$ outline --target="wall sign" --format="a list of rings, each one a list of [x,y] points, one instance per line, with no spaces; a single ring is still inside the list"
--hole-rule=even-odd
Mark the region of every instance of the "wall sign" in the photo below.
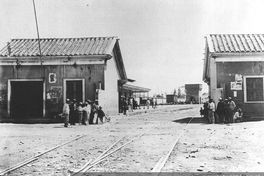
[[[47,91],[47,99],[54,103],[58,103],[60,98],[62,97],[62,87],[60,86],[51,86],[50,90]]]
[[[235,82],[231,82],[231,86],[230,84],[231,90],[242,90],[242,75],[240,74],[235,74]]]
[[[242,75],[240,74],[235,74],[235,81],[238,82],[242,82]]]
[[[56,78],[56,73],[49,73],[49,83],[56,83],[57,79]]]
[[[242,82],[231,82],[230,84],[231,90],[242,90]]]

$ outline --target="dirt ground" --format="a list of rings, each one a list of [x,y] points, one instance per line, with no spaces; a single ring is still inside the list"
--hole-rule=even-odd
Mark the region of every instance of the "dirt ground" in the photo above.
[[[106,160],[92,168],[88,171],[95,172],[151,172],[153,168],[160,159],[162,157],[167,154],[173,144],[180,134],[183,134],[162,170],[162,172],[229,172],[264,171],[264,149],[263,130],[264,121],[249,122],[230,124],[207,124],[204,120],[199,117],[199,111],[200,105],[176,105],[174,106],[160,107],[156,110],[131,116],[127,116],[119,115],[111,118],[111,122],[99,125],[95,125],[81,126],[77,125],[70,128],[64,128],[62,124],[0,124],[0,171],[5,169],[10,166],[36,155],[46,150],[70,140],[78,136],[85,135],[85,137],[52,151],[42,156],[37,160],[8,174],[11,175],[68,175],[81,167],[88,161],[97,157],[113,143],[125,135],[124,142],[138,135],[143,134],[142,136],[115,153],[109,156]],[[194,118],[189,125],[185,126],[191,118]]]

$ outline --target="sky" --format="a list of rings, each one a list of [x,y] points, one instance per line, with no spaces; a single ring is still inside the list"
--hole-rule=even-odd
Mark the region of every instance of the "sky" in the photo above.
[[[40,38],[57,37],[63,38],[70,37],[93,37],[118,36],[120,40],[120,46],[128,78],[136,80],[135,84],[139,86],[150,88],[152,93],[171,93],[180,86],[187,84],[203,83],[202,78],[205,40],[204,36],[208,34],[223,33],[229,34],[242,33],[264,33],[264,24],[263,20],[264,14],[264,1],[260,0],[35,0],[40,34]],[[37,38],[32,0],[0,0],[0,47],[2,48],[12,38]]]

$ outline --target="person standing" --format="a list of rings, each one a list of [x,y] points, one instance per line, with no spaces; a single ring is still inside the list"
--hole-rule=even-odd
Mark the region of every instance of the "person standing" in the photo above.
[[[104,111],[103,111],[101,106],[99,106],[98,113],[98,119],[99,119],[102,124],[103,122],[103,118],[104,120],[105,115]]]
[[[80,126],[82,124],[83,114],[82,102],[79,102],[77,107],[78,121],[78,122]]]
[[[133,109],[137,109],[137,102],[133,97]]]
[[[228,103],[228,99],[225,99],[224,102],[224,123],[229,123],[229,116],[230,112]]]
[[[88,118],[90,114],[90,108],[88,102],[85,102],[83,105],[83,115],[82,124],[87,125],[88,122]]]
[[[74,101],[71,101],[69,106],[70,110],[69,121],[71,125],[75,125],[75,112],[76,106],[75,108],[76,105]]]
[[[214,115],[215,111],[215,104],[211,98],[209,101],[209,109],[208,113],[209,111],[208,117],[209,115],[209,123],[215,124],[213,123],[215,123],[215,119]]]
[[[219,98],[219,103],[218,101],[216,112],[219,118],[219,123],[224,123],[224,103],[222,98]]]
[[[147,109],[149,109],[150,104],[150,100],[148,98],[146,102]]]
[[[132,96],[129,100],[129,101],[131,112],[133,112],[133,108],[134,110],[133,105],[133,99]]]
[[[97,124],[98,122],[97,115],[98,105],[97,107],[98,102],[97,99],[94,103],[93,101],[91,105],[91,110],[89,123],[92,124]]]
[[[69,118],[70,110],[69,105],[70,101],[71,100],[67,99],[63,107],[63,111],[64,121],[64,127],[68,127],[69,123]]]
[[[233,101],[231,97],[229,97],[228,100],[228,104],[230,112],[229,113],[229,122],[232,123],[233,123],[233,118],[235,111],[236,105],[234,101]]]
[[[123,105],[123,114],[126,115],[127,115],[128,105],[127,101],[124,97],[122,105],[123,103],[122,107]]]
[[[208,115],[209,111],[208,113],[209,108],[209,104],[207,100],[203,105],[204,117],[208,122],[210,122],[209,119]]]
[[[78,114],[77,107],[77,103],[76,99],[73,99],[73,125],[76,125],[74,124],[78,122]]]
[[[94,116],[95,112],[94,111],[94,103],[92,100],[90,107],[91,105],[91,110],[89,120],[89,124],[93,124]]]

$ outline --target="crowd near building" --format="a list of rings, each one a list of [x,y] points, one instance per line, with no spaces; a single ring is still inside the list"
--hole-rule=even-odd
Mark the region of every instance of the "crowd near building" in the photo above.
[[[102,106],[107,114],[116,114],[122,111],[121,100],[123,97],[127,101],[134,93],[147,92],[151,90],[139,87],[128,87],[127,83],[135,81],[128,78],[126,72],[119,44],[119,39],[116,37],[86,37],[84,38],[55,38],[33,39],[12,39],[4,48],[0,50],[0,113],[1,121],[22,121],[31,120],[40,122],[52,120],[57,114],[61,113],[63,105],[67,99],[78,102],[97,101],[100,106]],[[129,90],[129,95],[126,91]]]
[[[254,116],[263,115],[264,111],[264,61],[263,57],[264,53],[264,34],[212,34],[205,37],[205,58],[203,75],[203,79],[209,86],[209,95],[217,104],[220,97],[224,99],[231,97],[238,107],[241,108],[246,116]]]

